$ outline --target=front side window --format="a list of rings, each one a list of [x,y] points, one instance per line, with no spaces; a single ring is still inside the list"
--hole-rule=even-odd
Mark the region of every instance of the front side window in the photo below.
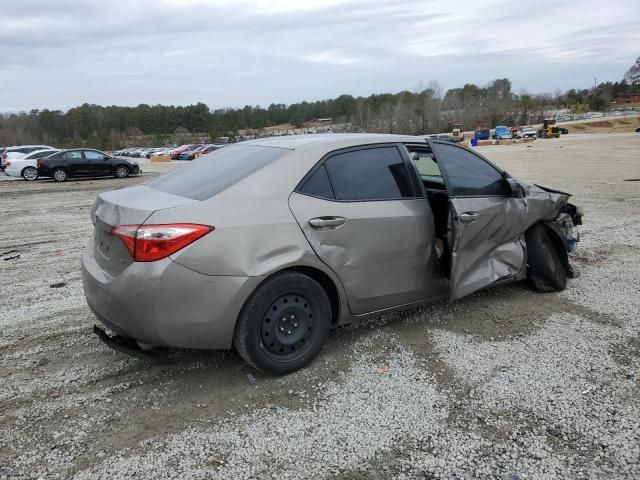
[[[86,159],[95,160],[103,160],[105,156],[105,155],[99,152],[91,150],[84,150],[84,155]]]
[[[447,186],[452,195],[469,196],[509,196],[509,186],[499,171],[474,153],[456,145],[433,142],[431,146],[435,154],[439,167],[445,172],[447,179]]]
[[[325,163],[335,194],[335,199],[356,201],[365,200],[382,200],[415,197],[409,175],[400,152],[394,146],[358,150],[336,154],[327,159]]]
[[[80,159],[82,158],[82,154],[81,151],[68,151],[70,152],[65,152],[63,157],[66,159]]]

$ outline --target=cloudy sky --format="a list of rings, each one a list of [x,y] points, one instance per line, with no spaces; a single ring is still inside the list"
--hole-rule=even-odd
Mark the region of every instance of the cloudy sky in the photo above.
[[[203,101],[212,108],[316,100],[346,93],[354,95],[411,90],[436,78],[445,89],[469,83],[484,84],[499,76],[511,78],[515,91],[545,92],[593,85],[594,79],[618,81],[640,54],[640,0],[455,0],[1,0],[0,5],[0,111],[28,110],[32,108],[69,108],[82,103],[136,105],[140,103],[185,104]]]

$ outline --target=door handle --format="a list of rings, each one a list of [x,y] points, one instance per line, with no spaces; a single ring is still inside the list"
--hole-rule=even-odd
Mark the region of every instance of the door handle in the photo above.
[[[324,216],[311,219],[308,222],[311,227],[315,229],[334,229],[342,225],[346,222],[346,218],[337,216]]]
[[[478,218],[478,214],[475,212],[466,212],[459,215],[459,218],[462,223],[468,224],[473,222]]]

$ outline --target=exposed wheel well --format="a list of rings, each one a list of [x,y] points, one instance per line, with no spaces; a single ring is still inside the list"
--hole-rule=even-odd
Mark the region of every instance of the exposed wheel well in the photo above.
[[[332,325],[336,324],[339,318],[340,310],[340,300],[338,291],[332,279],[325,273],[320,270],[313,267],[303,266],[295,266],[293,267],[289,267],[274,273],[271,276],[278,274],[285,271],[294,271],[305,275],[313,279],[321,285],[329,298],[332,312]]]

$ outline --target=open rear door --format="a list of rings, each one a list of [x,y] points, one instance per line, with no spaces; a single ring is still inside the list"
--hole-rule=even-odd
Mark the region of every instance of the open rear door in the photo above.
[[[526,253],[523,235],[527,210],[526,199],[512,197],[510,188],[502,173],[482,157],[467,149],[449,142],[428,140],[445,180],[449,197],[450,214],[449,227],[452,231],[449,248],[451,253],[450,298],[455,300],[496,282],[517,278],[524,272]]]

